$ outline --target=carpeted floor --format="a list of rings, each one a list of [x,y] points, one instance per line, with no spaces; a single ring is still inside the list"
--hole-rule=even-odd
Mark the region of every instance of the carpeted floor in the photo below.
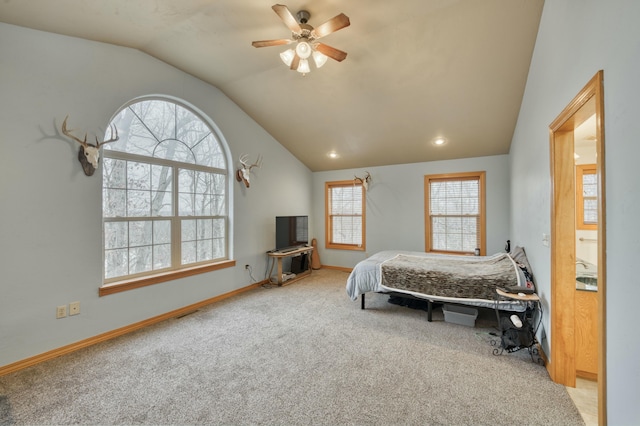
[[[305,280],[280,288],[259,288],[226,300],[179,319],[169,320],[148,328],[0,378],[0,424],[325,424],[562,425],[580,425],[584,423],[564,387],[551,382],[545,368],[532,362],[526,352],[493,356],[490,332],[494,331],[490,313],[473,328],[443,322],[442,312],[434,311],[434,322],[428,324],[425,312],[388,303],[388,296],[374,294],[367,297],[367,310],[360,310],[359,302],[351,302],[345,293],[346,272],[318,270]]]

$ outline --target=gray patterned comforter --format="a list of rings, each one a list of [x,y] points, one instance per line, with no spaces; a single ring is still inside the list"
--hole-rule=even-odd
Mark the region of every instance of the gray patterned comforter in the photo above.
[[[496,287],[507,287],[519,285],[519,280],[517,266],[506,253],[485,257],[442,256],[422,257],[400,254],[393,258],[382,263],[381,270],[382,286],[387,289],[397,291],[403,291],[439,297],[461,298],[491,300],[495,299]]]
[[[346,292],[353,301],[366,292],[391,292],[406,293],[421,298],[434,301],[440,301],[492,308],[496,306],[495,295],[495,286],[525,285],[524,275],[506,252],[488,256],[459,256],[432,254],[421,252],[397,251],[384,251],[375,254],[357,264],[348,278]],[[499,301],[498,307],[505,310],[520,311],[524,309],[521,303],[510,301]]]

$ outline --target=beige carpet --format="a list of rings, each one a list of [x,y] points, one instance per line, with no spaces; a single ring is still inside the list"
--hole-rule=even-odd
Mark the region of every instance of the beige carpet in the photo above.
[[[0,424],[341,424],[579,425],[584,423],[564,387],[551,382],[545,368],[532,362],[526,352],[499,356],[492,355],[492,317],[490,312],[472,328],[443,322],[441,312],[435,311],[433,323],[426,322],[426,312],[387,303],[388,296],[373,294],[367,297],[367,310],[360,310],[359,302],[351,302],[345,292],[346,273],[320,269],[304,280],[282,288],[260,288],[226,300],[179,319],[168,320],[160,324],[0,378]]]

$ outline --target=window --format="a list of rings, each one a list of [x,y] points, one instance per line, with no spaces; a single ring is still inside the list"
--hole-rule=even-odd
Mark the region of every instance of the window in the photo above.
[[[577,229],[582,230],[597,230],[598,213],[597,190],[597,176],[595,164],[576,165],[576,201]]]
[[[104,145],[103,184],[104,283],[107,284],[218,263],[228,259],[228,172],[225,152],[213,129],[193,111],[172,101],[157,99],[150,99],[133,103],[122,109],[110,123],[117,127],[120,139],[116,142]]]
[[[361,183],[354,183],[354,181],[325,182],[326,206],[325,222],[326,236],[326,248],[353,250],[365,250],[365,191]]]
[[[425,207],[426,251],[459,254],[473,254],[476,248],[480,248],[480,254],[485,255],[485,172],[461,173],[425,176]]]

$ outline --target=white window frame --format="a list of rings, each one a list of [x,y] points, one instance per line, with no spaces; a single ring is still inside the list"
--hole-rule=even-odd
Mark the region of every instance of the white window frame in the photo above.
[[[106,278],[106,266],[103,266],[103,283],[100,289],[100,295],[104,295],[176,279],[187,276],[224,268],[236,265],[231,258],[232,225],[231,214],[233,172],[230,168],[231,162],[228,148],[219,130],[210,119],[193,107],[177,99],[166,97],[146,97],[133,100],[118,111],[114,118],[123,110],[137,103],[151,100],[168,102],[184,109],[193,114],[208,127],[224,158],[225,168],[219,168],[170,160],[108,149],[103,149],[103,161],[120,161],[149,164],[171,168],[171,188],[172,212],[158,216],[122,216],[110,217],[104,216],[105,206],[103,206],[103,236],[108,223],[116,223],[169,221],[171,225],[170,243],[171,247],[170,265],[163,265],[156,269]],[[181,215],[177,208],[180,204],[180,196],[185,194],[178,191],[179,170],[216,176],[224,180],[224,193],[218,194],[223,196],[223,211],[204,216],[188,215]],[[215,235],[218,239],[222,238],[222,256],[183,264],[181,251],[183,244],[181,233],[182,225],[185,220],[192,220],[200,222],[211,220],[224,221],[224,235]],[[103,237],[103,265],[107,250],[107,240]],[[129,235],[128,250],[131,250]],[[200,241],[208,240],[208,236]],[[103,192],[105,182],[103,178]],[[149,250],[154,250],[154,245]]]
[[[485,200],[486,196],[485,171],[478,172],[466,172],[445,174],[427,175],[424,176],[425,219],[425,251],[439,253],[467,255],[475,254],[475,249],[479,249],[479,255],[486,255],[486,204]],[[449,214],[440,214],[439,217],[445,218],[449,217],[454,218],[477,218],[477,223],[476,238],[477,246],[468,250],[442,250],[437,248],[433,241],[433,219],[437,216],[432,211],[431,205],[432,201],[430,189],[431,190],[431,182],[447,182],[468,181],[470,180],[478,182],[478,189],[477,212],[474,214],[459,214],[455,213]]]

